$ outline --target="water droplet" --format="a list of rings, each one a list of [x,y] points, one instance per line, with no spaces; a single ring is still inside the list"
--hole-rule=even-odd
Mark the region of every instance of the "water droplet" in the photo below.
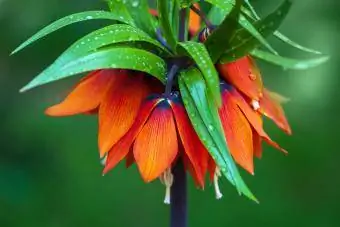
[[[254,81],[258,78],[257,77],[255,74],[251,73],[250,72],[249,77],[250,79]]]
[[[93,19],[93,16],[86,16],[86,19]]]
[[[139,5],[139,1],[134,1],[133,3],[132,1],[132,6],[135,7],[137,7]]]
[[[210,131],[214,131],[215,130],[214,126],[210,124],[209,126],[208,124],[208,130]]]

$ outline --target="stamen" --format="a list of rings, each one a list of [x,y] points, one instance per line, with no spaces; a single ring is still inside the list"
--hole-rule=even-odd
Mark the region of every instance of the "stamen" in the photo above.
[[[260,105],[259,101],[255,100],[252,100],[251,103],[251,105],[255,111],[256,111],[260,109]]]
[[[217,167],[216,166],[214,177],[214,186],[216,199],[220,199],[224,196],[223,195],[220,190],[218,180],[219,177],[221,177],[221,172],[219,168]]]
[[[162,184],[165,185],[166,188],[164,202],[166,204],[170,204],[171,194],[171,187],[173,183],[173,174],[171,172],[171,168],[167,168],[161,175],[159,178]]]
[[[107,154],[106,153],[104,157],[100,159],[100,164],[104,166],[106,165],[107,158]]]

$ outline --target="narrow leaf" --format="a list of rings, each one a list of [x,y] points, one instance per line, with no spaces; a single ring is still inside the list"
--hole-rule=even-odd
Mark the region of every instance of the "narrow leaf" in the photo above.
[[[174,1],[175,0],[166,1],[162,0],[158,0],[157,2],[157,6],[159,15],[160,22],[162,33],[167,43],[172,49],[172,50],[176,50],[177,40],[177,36],[176,38],[172,29],[169,16],[171,16],[169,6],[170,8],[170,6],[169,2],[173,3]]]
[[[163,51],[168,52],[159,42],[152,38],[147,34],[143,31],[135,27],[129,25],[123,24],[114,24],[95,31],[85,36],[76,42],[63,53],[57,60],[55,64],[62,64],[73,60],[90,52],[106,46],[108,45],[125,42],[146,42],[151,44]]]
[[[155,19],[149,12],[149,8],[148,1],[144,0],[126,0],[122,2],[125,4],[125,5],[130,14],[134,20],[135,24],[141,29],[147,33],[152,37],[156,37],[156,23]]]
[[[110,11],[118,15],[124,15],[124,19],[125,18],[129,19],[127,20],[133,22],[133,20],[124,2],[125,1],[119,0],[104,0],[108,2],[108,5],[110,9]]]
[[[267,41],[256,28],[244,15],[240,15],[239,20],[239,24],[245,29],[253,36],[263,45],[269,50],[275,54],[277,54],[277,53],[271,46]],[[229,14],[235,4],[235,0],[205,0],[208,2],[224,10],[225,10],[226,14]]]
[[[88,20],[101,19],[116,20],[124,23],[133,24],[133,22],[128,19],[125,15],[122,14],[120,15],[109,12],[103,11],[86,11],[88,12],[83,12],[70,15],[60,19],[47,26],[38,32],[15,49],[11,54],[12,54],[16,53],[32,43],[48,35],[53,32],[58,30],[66,26],[79,22]]]
[[[184,104],[188,112],[189,117],[196,132],[222,172],[226,177],[236,188],[240,194],[243,194],[256,202],[256,199],[244,182],[230,153],[226,145],[226,141],[222,129],[221,123],[218,116],[218,109],[214,105],[210,105],[206,93],[206,88],[205,83],[200,71],[194,68],[184,72],[182,72],[179,82],[180,91],[183,98]]]
[[[143,50],[125,47],[120,47],[116,48],[112,48],[95,52],[66,63],[62,66],[55,67],[53,64],[30,82],[30,83],[19,91],[23,92],[34,87],[81,73],[101,69],[105,69],[109,68],[116,69],[130,69],[145,72],[155,77],[164,83],[165,82],[166,66],[165,62],[157,56],[149,52]]]
[[[218,74],[208,52],[205,47],[204,44],[191,41],[190,41],[183,43],[179,43],[180,46],[183,47],[189,57],[191,57],[195,62],[202,73],[207,84],[209,92],[212,96],[213,100],[215,100],[216,103],[219,107],[221,104],[221,97],[220,92],[219,79]]]
[[[222,63],[233,61],[248,54],[252,50],[259,46],[261,43],[251,34],[245,29],[239,29],[236,33],[231,42],[231,48],[227,50],[221,59]],[[266,37],[272,34],[279,27],[286,16],[287,15],[292,4],[290,0],[286,0],[279,8],[262,20],[256,21],[254,25],[263,36]]]
[[[233,8],[233,9],[223,21],[220,26],[218,26],[216,30],[210,35],[204,43],[208,51],[213,62],[215,63],[220,57],[230,46],[230,42],[235,32],[235,31],[238,27],[238,22],[241,10],[241,5],[242,7],[243,0],[238,0]]]
[[[318,54],[322,54],[321,52],[316,50],[305,47],[292,40],[280,32],[279,31],[275,31],[274,34],[275,37],[287,44],[295,48],[308,53]],[[260,18],[259,16],[252,5],[250,4],[249,0],[246,0],[246,8],[242,8],[242,12],[250,19],[254,21],[260,20]]]
[[[266,61],[283,67],[283,68],[288,69],[303,70],[315,67],[327,61],[330,58],[327,56],[322,56],[317,58],[307,59],[305,60],[288,58],[280,56],[274,55],[270,53],[256,49],[251,52],[251,55],[255,57]]]

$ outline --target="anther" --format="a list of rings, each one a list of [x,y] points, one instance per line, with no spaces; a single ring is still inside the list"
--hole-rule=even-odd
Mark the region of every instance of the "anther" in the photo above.
[[[251,103],[251,105],[255,111],[256,111],[260,109],[260,105],[259,101],[255,100],[252,100]]]
[[[171,187],[173,183],[173,174],[171,172],[171,168],[167,168],[161,175],[159,178],[162,184],[165,185],[166,188],[164,202],[166,204],[170,204],[171,194]]]
[[[219,185],[218,178],[221,177],[221,172],[219,168],[217,167],[216,166],[214,177],[214,186],[216,199],[220,199],[224,196],[223,195],[220,190]]]

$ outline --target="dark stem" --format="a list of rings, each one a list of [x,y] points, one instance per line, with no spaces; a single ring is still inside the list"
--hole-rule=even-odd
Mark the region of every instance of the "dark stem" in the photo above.
[[[204,12],[197,8],[193,5],[190,7],[197,15],[201,16],[200,17],[204,22],[209,29],[213,29],[214,27],[214,26],[207,17],[204,13]]]
[[[187,227],[187,189],[186,174],[185,170],[184,165],[181,159],[179,159],[175,165],[172,170],[172,173],[174,177],[174,181],[172,186],[171,189],[171,200],[170,198],[171,206],[171,214],[170,227]]]
[[[176,64],[173,64],[171,67],[170,71],[168,73],[167,77],[167,81],[165,91],[165,95],[168,96],[170,95],[172,89],[173,83],[175,76],[176,75],[179,68],[180,67]]]
[[[187,227],[187,186],[186,173],[184,165],[182,159],[180,158],[172,169],[173,178],[174,180],[173,184],[171,188],[171,195],[170,202],[171,204],[170,227]],[[188,13],[187,9],[181,9],[180,13],[179,36],[179,41],[181,42],[186,41],[187,37],[187,13]],[[179,65],[175,63],[173,67]],[[177,67],[176,71],[179,69]]]

